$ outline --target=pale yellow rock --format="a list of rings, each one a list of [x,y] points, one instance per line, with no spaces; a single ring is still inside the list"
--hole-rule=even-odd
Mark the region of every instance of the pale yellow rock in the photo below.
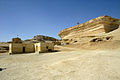
[[[102,34],[103,35],[119,28],[120,23],[120,19],[111,18],[110,16],[100,16],[100,17],[90,20],[82,24],[77,25],[63,30],[58,33],[60,34],[58,34],[64,42],[64,40],[66,40],[70,43],[73,43],[77,41],[78,42],[83,41],[82,39],[84,36],[84,40],[85,38],[89,40],[87,40],[88,42],[91,38],[92,37],[98,36]]]

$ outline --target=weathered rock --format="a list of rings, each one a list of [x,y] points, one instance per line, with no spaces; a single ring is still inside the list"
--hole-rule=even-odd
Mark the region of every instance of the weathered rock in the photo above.
[[[108,41],[112,40],[113,36],[109,36],[105,37],[98,37],[91,40],[89,41],[92,42],[99,42],[104,41]]]
[[[56,45],[60,45],[62,43],[57,39],[52,37],[40,35],[37,35],[35,36],[31,39],[24,40],[23,43],[35,43],[43,41],[44,42],[49,42],[47,41],[52,42]]]
[[[40,35],[36,35],[38,36],[34,36],[33,40],[36,41],[56,41],[59,40],[52,37]]]
[[[105,34],[110,32],[119,28],[120,23],[120,19],[111,18],[110,16],[102,16],[98,17],[94,19],[88,21],[82,24],[77,25],[63,30],[58,33],[60,34],[58,34],[61,38],[63,42],[68,43],[68,42],[71,43],[76,43],[82,41],[80,42],[84,41],[88,41],[92,39],[90,38],[94,38],[100,36],[101,34]]]
[[[6,42],[0,42],[0,53],[3,53],[8,51],[9,49],[8,43]]]

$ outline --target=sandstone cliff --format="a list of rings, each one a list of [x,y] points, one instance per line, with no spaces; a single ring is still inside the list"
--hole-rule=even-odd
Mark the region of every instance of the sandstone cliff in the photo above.
[[[77,25],[63,30],[59,32],[58,36],[59,35],[61,37],[62,41],[68,44],[70,43],[83,42],[87,42],[91,40],[96,39],[95,41],[99,41],[100,39],[98,38],[102,38],[102,40],[107,40],[107,39],[109,40],[112,39],[112,36],[105,36],[107,34],[119,28],[120,23],[120,19],[116,19],[109,16],[102,16],[98,17],[94,19],[88,21],[82,24]],[[109,39],[107,38],[109,37]]]

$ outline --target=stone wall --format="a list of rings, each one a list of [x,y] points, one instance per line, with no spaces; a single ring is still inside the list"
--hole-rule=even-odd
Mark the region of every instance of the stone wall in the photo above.
[[[23,45],[19,43],[10,43],[9,48],[9,52],[10,54],[15,53],[22,53],[23,51]]]
[[[21,53],[30,53],[35,52],[34,44],[30,44],[18,43],[10,43],[9,46],[9,52],[10,54]]]
[[[25,47],[25,53],[28,53],[35,52],[35,49],[34,44],[24,44],[23,47]]]
[[[54,49],[54,43],[46,42],[39,42],[41,43],[36,43],[35,46],[35,52],[37,53],[44,52],[53,51]]]

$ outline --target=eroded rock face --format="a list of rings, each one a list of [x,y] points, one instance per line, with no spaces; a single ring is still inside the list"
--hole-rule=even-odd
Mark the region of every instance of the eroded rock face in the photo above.
[[[38,41],[56,41],[59,40],[52,37],[40,35],[35,35],[37,36],[34,36],[33,40]]]
[[[108,33],[119,28],[120,23],[120,19],[111,18],[110,16],[101,16],[99,17],[98,17],[94,19],[88,21],[82,24],[77,25],[63,30],[58,33],[60,34],[58,34],[64,42],[75,43],[81,41],[85,40],[84,39],[89,41],[91,38],[98,36],[102,34]]]
[[[95,38],[89,41],[92,42],[97,42],[108,41],[112,40],[113,36],[109,36],[105,37],[101,37]]]
[[[0,53],[3,53],[8,51],[9,49],[9,44],[6,42],[0,42]]]
[[[57,39],[52,37],[41,35],[37,35],[35,36],[31,39],[24,40],[23,43],[37,43],[42,41],[45,42],[52,42],[56,45],[60,45],[61,44],[60,40]]]

